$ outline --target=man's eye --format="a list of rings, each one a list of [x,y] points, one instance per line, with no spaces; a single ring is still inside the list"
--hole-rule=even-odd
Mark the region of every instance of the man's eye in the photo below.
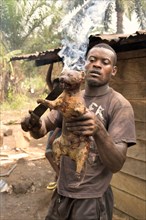
[[[95,57],[89,57],[89,59],[87,59],[91,62],[94,62],[95,61]]]
[[[107,65],[111,62],[107,59],[103,59],[102,62],[104,65]]]

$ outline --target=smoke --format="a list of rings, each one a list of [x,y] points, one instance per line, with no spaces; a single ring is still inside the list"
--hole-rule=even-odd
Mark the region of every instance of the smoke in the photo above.
[[[108,3],[112,0],[87,0],[82,6],[78,7],[75,9],[69,14],[65,16],[61,23],[59,31],[62,33],[62,48],[59,52],[58,55],[63,58],[64,66],[64,68],[67,68],[79,70],[84,70],[85,58],[84,58],[87,48],[89,41],[89,34],[91,34],[91,31],[101,23],[104,14],[105,8],[106,10]]]

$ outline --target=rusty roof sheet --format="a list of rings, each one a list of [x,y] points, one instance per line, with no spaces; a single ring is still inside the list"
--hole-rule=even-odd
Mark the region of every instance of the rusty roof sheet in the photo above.
[[[11,57],[10,61],[21,60],[48,60],[48,59],[52,61],[53,62],[57,62],[61,61],[61,59],[58,54],[58,52],[59,52],[61,48],[56,48],[58,49],[51,49],[46,51],[38,52],[31,54],[25,54]]]
[[[98,37],[103,40],[106,40],[110,42],[110,41],[114,41],[117,42],[122,39],[124,40],[129,38],[133,38],[134,39],[138,37],[140,35],[146,35],[146,30],[142,30],[138,31],[134,32],[136,33],[130,34],[98,34],[90,35],[89,39],[92,35],[93,36],[97,38]]]
[[[112,46],[115,50],[117,52],[131,50],[137,49],[146,48],[146,30],[139,30],[132,34],[98,34],[90,35],[89,38],[89,45],[88,49],[89,49],[93,46],[98,43],[105,42]],[[55,62],[59,62],[63,60],[59,57],[58,52],[62,49],[60,48],[56,48],[58,49],[54,49],[41,52],[37,52],[32,54],[27,54],[23,55],[15,56],[10,59],[11,61],[18,60],[35,60],[36,65],[38,66],[48,64]]]
[[[110,45],[114,48],[116,52],[120,52],[124,51],[133,50],[144,48],[146,48],[146,30],[145,30],[136,31],[136,32],[132,34],[100,34],[90,35],[89,40],[89,45],[88,49],[89,49],[93,46],[98,43],[104,42],[109,44]]]

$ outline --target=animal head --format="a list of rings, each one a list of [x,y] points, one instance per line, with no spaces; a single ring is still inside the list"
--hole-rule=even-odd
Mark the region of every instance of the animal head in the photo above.
[[[69,91],[70,90],[78,89],[81,85],[82,82],[83,84],[85,77],[85,73],[82,71],[78,71],[69,69],[65,69],[61,74],[61,76],[59,78],[60,83],[64,89]]]

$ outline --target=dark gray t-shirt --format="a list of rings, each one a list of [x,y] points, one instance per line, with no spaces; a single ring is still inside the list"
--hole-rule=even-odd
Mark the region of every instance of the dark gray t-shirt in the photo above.
[[[59,174],[57,189],[59,194],[69,197],[74,198],[96,198],[101,197],[108,187],[110,183],[112,177],[112,173],[102,162],[99,156],[97,148],[93,141],[90,147],[89,155],[84,168],[79,179],[76,173],[76,166],[74,161],[67,156],[62,156],[60,166],[60,176]],[[83,94],[87,107],[92,111],[100,118],[108,132],[112,138],[115,143],[126,142],[130,146],[136,143],[134,115],[133,110],[130,103],[120,94],[109,87],[105,87],[105,89],[102,88],[101,92],[94,96],[87,96],[83,90]],[[52,122],[59,126],[60,123],[60,115],[55,111],[50,111],[52,112],[49,118]]]

